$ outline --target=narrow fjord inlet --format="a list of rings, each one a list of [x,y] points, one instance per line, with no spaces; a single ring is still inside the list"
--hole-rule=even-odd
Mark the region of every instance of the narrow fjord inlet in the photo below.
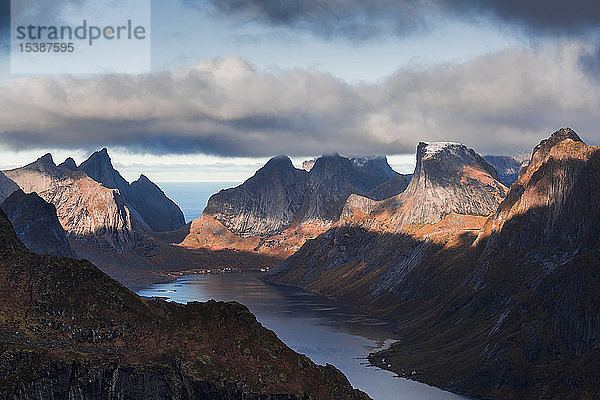
[[[237,301],[246,305],[262,325],[274,331],[278,337],[294,350],[308,356],[318,364],[332,364],[346,375],[353,386],[362,390],[375,400],[456,400],[466,398],[436,388],[398,377],[393,373],[372,366],[367,359],[368,353],[380,350],[395,341],[392,323],[359,312],[353,308],[325,297],[309,293],[297,288],[270,283],[260,280],[261,274],[249,272],[184,276],[172,282],[152,285],[137,292],[141,297],[161,297],[177,302],[207,301],[211,299],[222,301]]]

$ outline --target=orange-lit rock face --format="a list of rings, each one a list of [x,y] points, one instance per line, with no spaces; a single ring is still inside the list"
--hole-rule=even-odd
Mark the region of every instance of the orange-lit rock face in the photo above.
[[[341,219],[344,223],[357,224],[365,228],[390,232],[405,230],[405,226],[417,224],[435,224],[453,213],[467,215],[487,216],[495,211],[508,189],[499,181],[493,168],[472,150],[462,145],[451,143],[436,143],[432,144],[420,143],[417,149],[417,164],[410,184],[404,192],[392,198],[377,202],[357,195],[351,195],[346,203]]]
[[[319,221],[307,222],[287,228],[276,234],[250,237],[241,237],[233,233],[219,221],[210,215],[204,214],[191,223],[190,232],[179,245],[191,249],[205,248],[211,250],[232,250],[255,253],[280,258],[285,258],[292,254],[302,246],[306,240],[314,238],[329,228],[333,224]]]
[[[548,139],[543,141],[535,148],[528,166],[524,169],[495,214],[487,222],[480,240],[492,236],[496,240],[501,237],[508,237],[506,232],[518,229],[522,230],[522,236],[544,234],[556,231],[555,226],[565,219],[570,219],[569,212],[573,218],[580,218],[583,210],[591,206],[585,197],[593,196],[597,186],[593,181],[600,156],[599,148],[595,146],[587,146],[572,130],[565,128],[556,132]],[[571,224],[586,226],[591,219],[577,223],[574,219]],[[504,230],[504,235],[499,233]],[[488,247],[494,246],[493,242]]]
[[[26,192],[37,192],[42,198],[56,207],[58,218],[69,237],[78,240],[97,246],[110,248],[120,252],[130,250],[135,244],[133,221],[130,211],[123,200],[118,190],[106,188],[83,173],[56,167],[48,155],[35,162],[24,167],[5,172]]]

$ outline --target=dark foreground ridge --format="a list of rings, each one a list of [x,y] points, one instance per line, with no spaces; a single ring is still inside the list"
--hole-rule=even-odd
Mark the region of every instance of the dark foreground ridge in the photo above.
[[[144,300],[103,273],[91,263],[74,259],[35,255],[25,248],[15,233],[5,214],[0,210],[0,398],[13,400],[88,399],[281,399],[369,399],[365,394],[352,388],[341,372],[331,366],[317,366],[309,359],[292,351],[271,332],[261,326],[247,308],[237,303],[209,302],[184,305],[157,300]]]

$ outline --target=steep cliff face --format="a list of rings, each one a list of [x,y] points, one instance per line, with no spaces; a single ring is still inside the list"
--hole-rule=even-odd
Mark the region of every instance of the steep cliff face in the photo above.
[[[241,185],[237,187],[221,191],[210,198],[204,213],[214,217],[235,234],[244,237],[275,233],[290,224],[301,207],[307,194],[307,181],[308,175],[305,171],[294,168],[290,159],[284,155],[273,158],[254,175]]]
[[[27,193],[35,192],[46,201],[53,204],[56,208],[58,218],[68,237],[85,245],[100,248],[105,247],[121,253],[133,249],[136,242],[135,229],[131,214],[118,190],[107,188],[92,179],[82,172],[59,168],[54,164],[51,155],[47,154],[36,161],[24,167],[6,171],[5,174],[18,184]]]
[[[185,225],[183,213],[175,203],[171,200],[153,183],[146,177],[142,175],[139,179],[130,185],[113,166],[106,148],[94,153],[77,168],[96,181],[108,188],[118,190],[130,209],[140,221],[156,232],[177,230]]]
[[[13,181],[7,177],[4,173],[0,171],[0,202],[4,201],[4,200],[14,192],[19,189],[19,186]]]
[[[433,351],[417,361],[408,354],[417,346],[425,345],[414,330],[403,344],[393,348],[381,357],[391,356],[394,362],[421,369],[427,364],[430,372],[423,374],[422,379],[472,393],[505,399],[542,398],[596,398],[600,392],[598,365],[600,361],[600,307],[596,300],[600,294],[599,192],[596,188],[600,183],[600,148],[585,145],[571,129],[563,128],[535,148],[528,166],[521,174],[496,212],[486,223],[468,256],[447,264],[463,272],[463,278],[454,280],[462,289],[440,296],[441,312],[433,319],[419,327],[419,336],[436,337],[427,344],[436,348],[455,348],[458,356],[454,358],[463,371],[447,369],[450,364],[441,360],[440,354]],[[433,364],[438,371],[431,373]]]
[[[37,399],[148,398],[171,400],[188,398],[201,399],[368,399],[366,395],[352,388],[342,373],[330,366],[317,366],[306,357],[293,352],[270,331],[262,327],[246,307],[236,303],[208,302],[183,305],[156,300],[152,301],[143,300],[87,262],[32,254],[19,241],[4,213],[0,210],[0,378],[0,397],[13,400]]]
[[[338,155],[326,155],[317,159],[309,174],[308,189],[309,193],[300,211],[300,219],[307,221],[316,220],[337,221],[341,214],[346,199],[353,193],[363,195],[397,175],[387,163],[385,157],[347,159]]]
[[[518,178],[520,170],[529,159],[529,153],[528,155],[510,156],[505,156],[487,155],[483,158],[496,169],[500,181],[509,188]]]
[[[130,202],[135,208],[142,215],[144,220],[153,231],[160,232],[177,230],[185,225],[183,213],[177,205],[170,199],[166,195],[159,187],[144,175],[142,174],[139,179],[131,183],[130,189],[131,197]]]
[[[13,226],[19,238],[27,247],[31,251],[38,254],[49,254],[62,257],[75,257],[75,254],[68,241],[66,234],[59,221],[56,212],[56,208],[51,204],[45,201],[35,193],[26,194],[21,190],[17,190],[2,203],[1,207],[7,215]]]
[[[494,212],[506,193],[507,189],[499,180],[493,167],[474,151],[461,144],[451,143],[426,143],[420,142],[417,148],[416,165],[410,184],[405,191],[390,202],[390,206],[396,207],[400,205],[402,209],[394,215],[393,222],[398,225],[420,223],[436,223],[451,213],[486,216]]]

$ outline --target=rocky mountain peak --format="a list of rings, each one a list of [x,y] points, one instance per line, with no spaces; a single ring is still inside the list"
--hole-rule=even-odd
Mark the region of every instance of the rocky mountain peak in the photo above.
[[[386,177],[387,179],[391,179],[395,177],[398,173],[393,170],[389,164],[386,156],[367,156],[365,157],[355,157],[351,158],[351,162],[355,168],[368,174],[372,174]]]
[[[112,189],[120,189],[123,195],[123,190],[128,184],[126,180],[121,176],[119,172],[114,169],[111,159],[106,148],[103,148],[102,150],[94,152],[89,158],[80,165],[78,169],[86,173],[90,177],[98,182],[102,183],[106,187]]]
[[[531,175],[549,155],[552,148],[563,141],[570,140],[577,143],[584,143],[576,133],[571,128],[565,127],[567,128],[562,128],[556,131],[548,138],[541,141],[533,150],[531,159],[525,171],[525,175]]]
[[[288,156],[278,156],[271,159],[250,178],[239,186],[221,191],[210,198],[204,213],[212,216],[237,235],[244,237],[274,233],[290,224],[295,215],[303,204],[307,189],[307,172],[295,168]]]
[[[58,165],[59,168],[63,168],[67,169],[71,171],[75,171],[77,170],[77,166],[73,158],[69,157],[64,161],[64,162]]]
[[[600,203],[600,198],[595,190],[591,190],[599,185],[597,169],[600,164],[600,152],[597,147],[587,146],[570,128],[563,128],[541,142],[534,150],[530,163],[515,183],[495,214],[488,222],[485,234],[491,237],[487,247],[487,253],[493,253],[498,246],[519,248],[531,243],[539,244],[542,248],[539,253],[556,254],[580,251],[585,246],[591,247],[596,243],[598,219],[596,211]]]
[[[274,170],[283,169],[292,170],[290,169],[296,170],[292,163],[291,159],[286,155],[279,155],[274,157],[273,157],[257,172],[264,173],[268,173]]]
[[[56,168],[52,155],[48,153],[29,164],[24,167],[30,170],[42,172],[54,171]]]
[[[183,213],[176,204],[165,195],[160,188],[143,175],[138,180],[130,185],[113,166],[106,147],[93,154],[79,166],[79,170],[84,172],[93,179],[108,188],[118,189],[126,203],[140,221],[154,231],[158,232],[178,229],[185,225]]]
[[[442,174],[447,175],[450,171],[455,172],[459,172],[463,170],[465,166],[470,166],[484,171],[496,180],[498,179],[495,169],[478,154],[473,150],[462,144],[451,142],[436,142],[430,143],[424,142],[420,142],[417,147],[415,175],[419,174],[423,171],[428,174],[431,179]]]
[[[552,133],[550,137],[541,141],[534,149],[533,153],[542,150],[548,150],[557,144],[565,140],[569,139],[575,142],[583,142],[575,131],[568,127],[564,127]]]
[[[408,187],[394,202],[401,205],[399,214],[395,217],[396,223],[400,226],[407,223],[436,223],[451,213],[486,216],[495,211],[508,190],[499,180],[495,169],[473,150],[461,144],[448,142],[438,143],[432,143],[420,142],[417,147],[417,156],[415,169],[412,178]]]
[[[55,165],[52,155],[50,153],[46,153],[46,154],[36,160],[36,163],[40,164],[44,164]]]
[[[453,178],[458,177],[462,180],[466,174],[472,179],[486,179],[486,175],[496,182],[499,179],[495,169],[477,153],[463,144],[450,142],[440,142],[432,143],[420,142],[417,148],[417,158],[412,182],[416,184],[422,181],[433,181],[438,184],[459,183]],[[481,172],[482,175],[477,176],[477,172]],[[492,183],[488,179],[488,183]]]

